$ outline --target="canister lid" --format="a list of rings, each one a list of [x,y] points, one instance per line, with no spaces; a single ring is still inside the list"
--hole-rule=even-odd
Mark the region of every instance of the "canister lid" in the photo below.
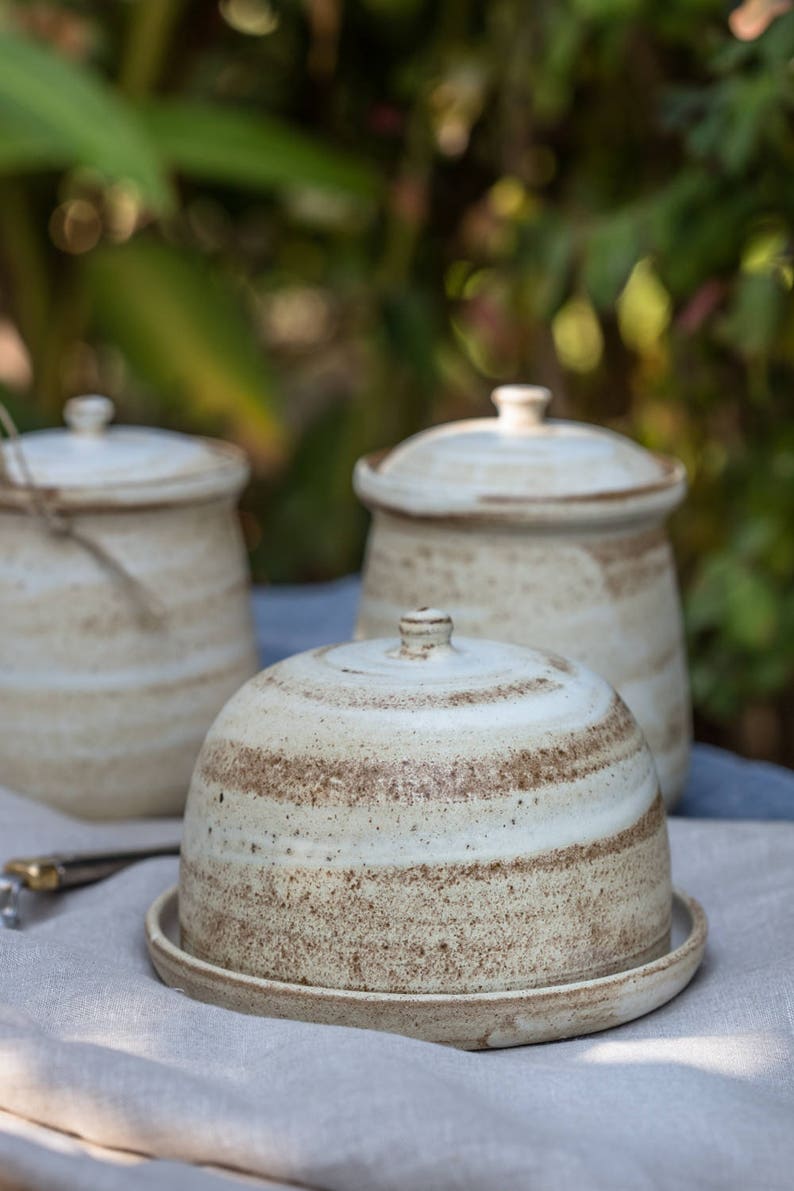
[[[65,428],[35,431],[21,435],[17,443],[3,443],[3,478],[0,493],[4,502],[15,496],[14,489],[28,487],[31,477],[36,486],[56,494],[60,502],[68,506],[129,505],[190,501],[232,493],[241,488],[248,476],[248,466],[242,451],[230,444],[154,428],[131,426],[110,426],[115,412],[112,401],[101,395],[73,397],[64,407]]]
[[[497,418],[473,419],[439,426],[411,437],[384,456],[360,459],[355,476],[356,490],[366,504],[422,517],[462,516],[497,520],[604,519],[657,511],[664,513],[680,501],[685,488],[685,472],[679,462],[650,452],[615,432],[583,423],[544,418],[551,393],[540,386],[508,385],[496,389],[492,397],[498,411]]]

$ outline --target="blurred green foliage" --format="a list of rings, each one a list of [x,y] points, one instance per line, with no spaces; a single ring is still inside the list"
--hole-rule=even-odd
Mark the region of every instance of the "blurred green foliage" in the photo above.
[[[243,514],[257,578],[303,580],[328,577],[357,567],[367,523],[349,488],[354,458],[437,420],[485,413],[491,384],[511,378],[546,383],[555,391],[554,413],[602,422],[685,460],[692,494],[673,526],[685,593],[694,692],[703,732],[732,745],[794,761],[794,533],[794,257],[794,14],[779,0],[749,0],[731,14],[718,0],[489,0],[119,0],[5,4],[0,32],[0,383],[19,422],[25,427],[57,421],[64,398],[77,391],[106,390],[116,399],[122,418],[232,436],[249,449],[257,470]]]

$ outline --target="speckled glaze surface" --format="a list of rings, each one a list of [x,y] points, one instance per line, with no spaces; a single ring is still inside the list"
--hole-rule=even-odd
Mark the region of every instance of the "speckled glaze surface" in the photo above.
[[[257,662],[249,608],[247,563],[233,504],[248,472],[242,455],[226,446],[169,435],[151,445],[147,430],[130,431],[135,448],[128,476],[112,449],[108,462],[102,444],[47,431],[43,443],[33,435],[22,440],[36,478],[55,497],[81,535],[123,565],[161,611],[156,623],[144,624],[124,582],[113,576],[92,551],[68,536],[57,537],[26,509],[26,495],[17,476],[0,484],[0,619],[0,768],[5,784],[68,812],[94,819],[181,813],[197,752],[209,725],[228,697],[256,670]],[[60,486],[46,483],[60,467]],[[189,464],[181,476],[177,470],[180,456]],[[69,444],[65,452],[57,434]]]
[[[707,932],[707,920],[697,901],[680,892],[674,893],[672,947],[666,954],[637,967],[593,980],[533,989],[463,995],[397,994],[316,988],[280,982],[229,971],[195,958],[182,948],[179,935],[177,890],[173,887],[158,897],[146,915],[146,937],[151,960],[163,981],[195,999],[247,1014],[385,1031],[470,1050],[479,1050],[553,1041],[610,1029],[653,1011],[674,998],[692,979],[703,957]]]
[[[685,478],[681,464],[652,455],[617,434],[573,423],[542,420],[548,391],[512,385],[495,393],[501,416],[443,426],[416,436],[389,453],[360,460],[353,477],[357,493],[374,514],[367,548],[357,636],[377,637],[387,633],[402,608],[427,602],[448,607],[460,632],[553,649],[577,659],[606,678],[617,689],[641,725],[655,759],[665,802],[671,807],[680,795],[689,762],[691,715],[680,606],[673,558],[664,527],[665,516],[684,498]]]
[[[198,958],[232,971],[308,986],[376,992],[461,994],[521,989],[606,975],[660,956],[668,949],[672,905],[665,815],[651,756],[632,716],[604,679],[558,656],[483,640],[452,637],[450,617],[430,609],[403,616],[400,637],[330,646],[293,657],[257,675],[226,705],[208,734],[194,772],[186,809],[180,873],[180,917],[183,948]]]

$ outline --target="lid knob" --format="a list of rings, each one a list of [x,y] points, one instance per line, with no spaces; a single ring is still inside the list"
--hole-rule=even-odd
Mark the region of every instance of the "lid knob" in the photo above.
[[[80,435],[97,436],[103,434],[107,426],[112,420],[115,414],[114,404],[109,398],[99,395],[88,395],[71,398],[67,401],[63,412],[64,420],[72,432]]]
[[[395,651],[395,656],[423,660],[443,656],[451,651],[450,641],[453,628],[452,618],[447,612],[431,608],[422,608],[404,614],[400,620],[399,625],[401,640],[399,651]]]
[[[498,411],[499,419],[499,428],[510,434],[538,427],[542,420],[551,397],[550,389],[542,386],[522,385],[504,385],[496,388],[492,394],[492,400]]]

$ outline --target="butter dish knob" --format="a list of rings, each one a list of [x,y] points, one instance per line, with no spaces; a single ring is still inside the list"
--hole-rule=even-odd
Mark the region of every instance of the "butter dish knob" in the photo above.
[[[450,643],[453,626],[451,615],[443,611],[431,608],[421,608],[404,614],[399,623],[401,642],[396,656],[420,660],[428,660],[448,654],[452,648]]]
[[[66,402],[63,413],[66,424],[73,433],[90,436],[100,436],[115,416],[115,406],[109,398],[99,395],[87,395],[72,398]]]
[[[547,407],[551,399],[551,393],[548,388],[540,386],[512,384],[499,386],[492,392],[492,400],[498,411],[499,419],[499,427],[507,432],[518,432],[538,426],[542,421]]]

